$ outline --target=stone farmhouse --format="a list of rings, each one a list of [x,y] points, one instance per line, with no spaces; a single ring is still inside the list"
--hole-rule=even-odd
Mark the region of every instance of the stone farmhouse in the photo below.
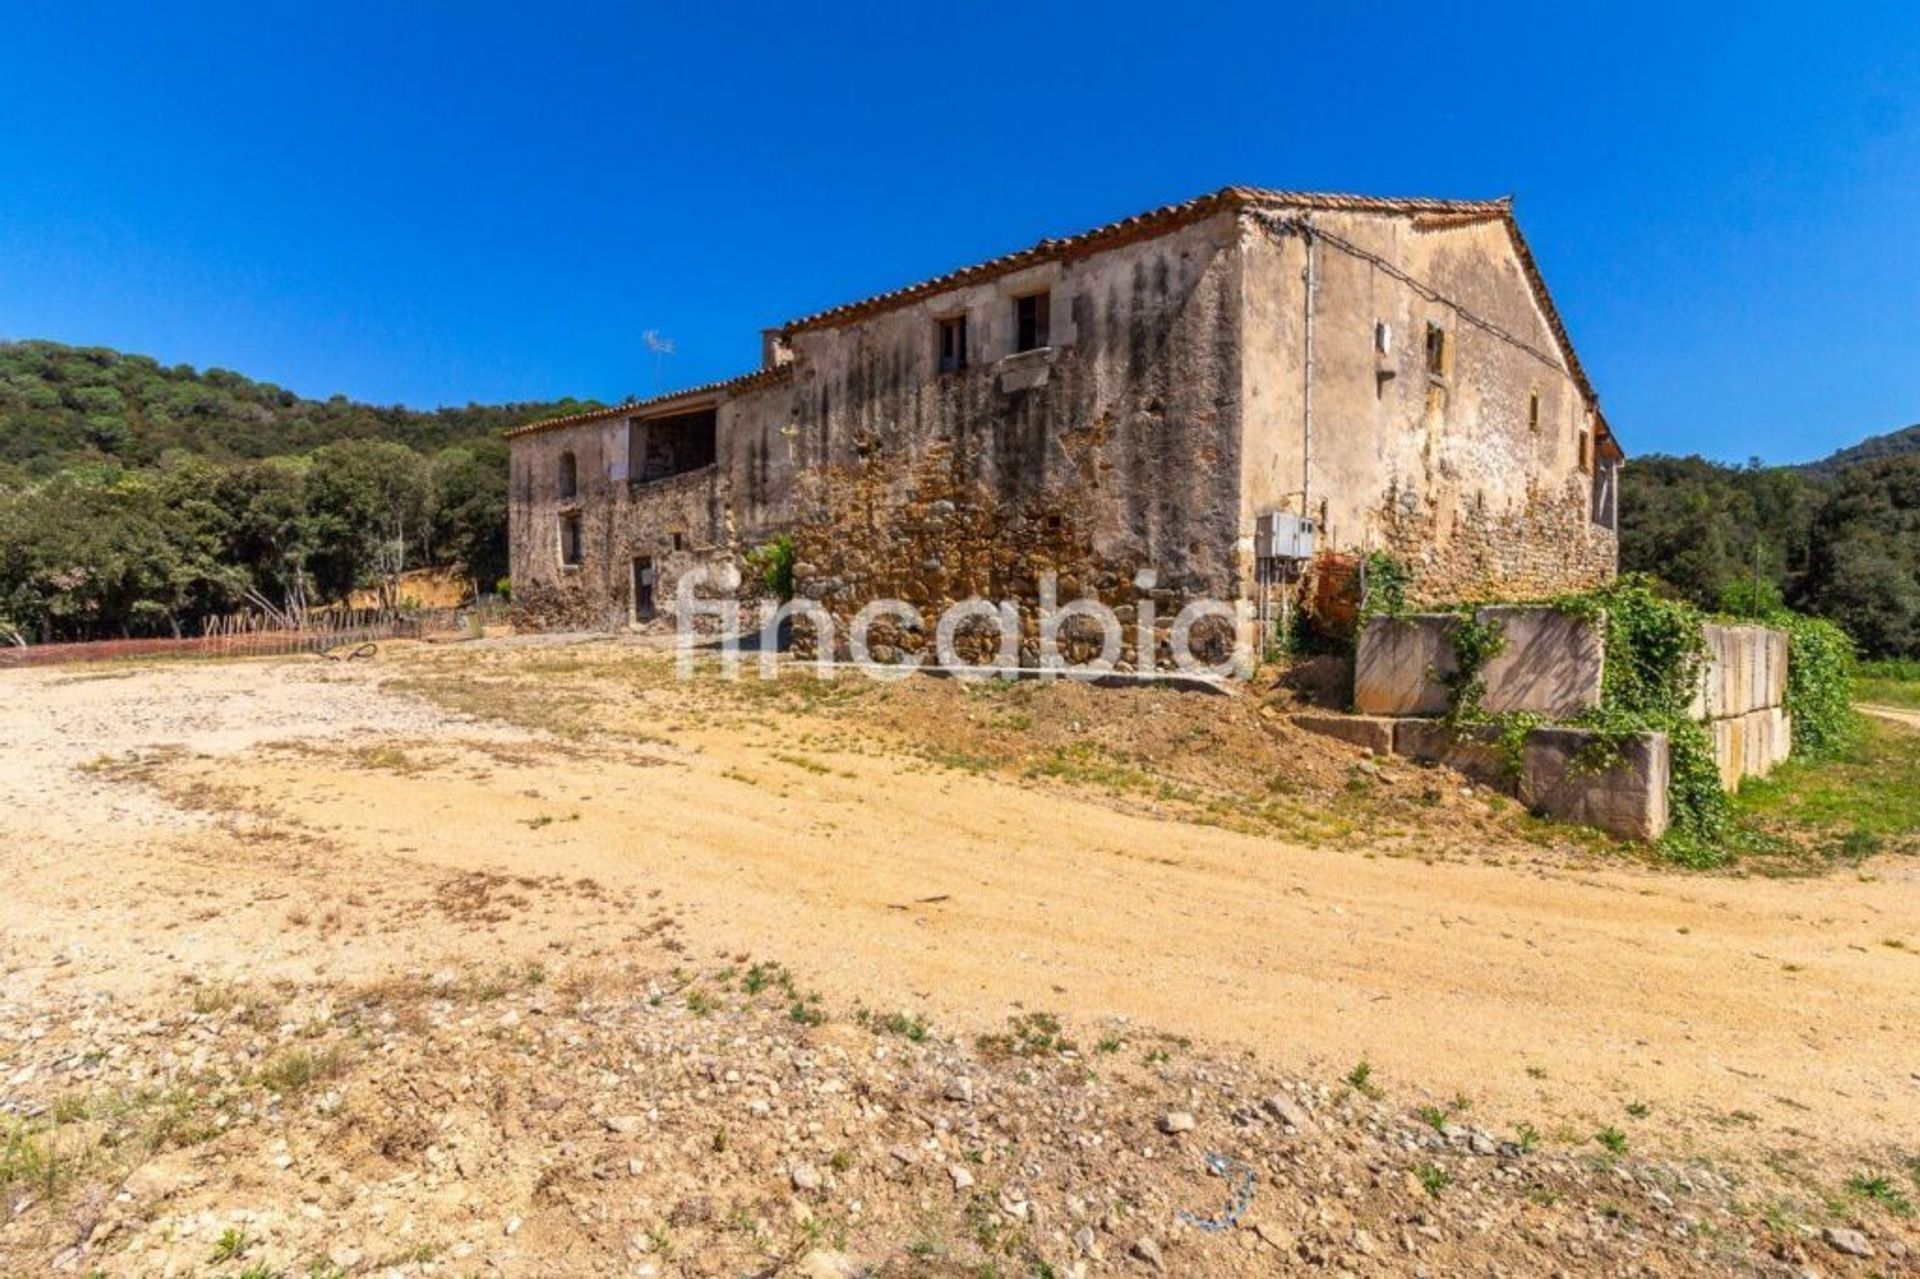
[[[1507,200],[1378,199],[1230,187],[767,329],[761,368],[730,380],[524,426],[511,433],[511,564],[515,609],[526,626],[622,626],[668,613],[682,573],[733,564],[781,533],[794,538],[796,592],[844,618],[873,598],[900,598],[933,611],[969,596],[1032,602],[1042,573],[1057,573],[1059,599],[1097,597],[1129,615],[1145,584],[1166,619],[1190,598],[1233,601],[1253,628],[1296,606],[1333,616],[1352,606],[1362,557],[1386,550],[1410,569],[1415,601],[1533,596],[1593,586],[1615,574],[1618,447]]]

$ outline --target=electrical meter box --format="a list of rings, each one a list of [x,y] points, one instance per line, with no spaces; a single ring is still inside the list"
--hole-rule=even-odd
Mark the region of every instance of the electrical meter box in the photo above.
[[[1316,523],[1309,517],[1288,512],[1270,512],[1259,515],[1256,520],[1255,553],[1257,559],[1309,560],[1315,554]]]

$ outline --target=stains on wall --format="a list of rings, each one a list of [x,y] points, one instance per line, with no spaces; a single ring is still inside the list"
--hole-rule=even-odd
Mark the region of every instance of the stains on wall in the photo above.
[[[1196,597],[1238,601],[1254,595],[1253,523],[1264,510],[1304,510],[1322,521],[1320,550],[1344,563],[1373,549],[1388,549],[1414,567],[1417,598],[1545,594],[1592,585],[1614,572],[1614,531],[1591,517],[1596,508],[1578,442],[1595,422],[1497,210],[1443,223],[1383,212],[1315,212],[1316,225],[1348,246],[1315,250],[1311,436],[1308,432],[1306,244],[1237,209],[1086,252],[1061,255],[790,335],[778,374],[657,406],[652,415],[715,412],[713,464],[646,484],[628,478],[634,456],[659,471],[654,448],[636,453],[625,417],[568,425],[514,439],[511,523],[515,598],[526,625],[624,625],[633,615],[633,560],[646,557],[659,603],[691,568],[738,566],[753,547],[784,530],[799,537],[799,587],[844,618],[872,598],[897,597],[932,614],[969,595],[1030,601],[1042,571],[1060,573],[1063,601],[1083,593],[1124,607],[1137,571],[1153,569],[1157,604],[1170,616]],[[1044,294],[1050,347],[1017,351],[1016,300]],[[940,366],[940,324],[965,316],[964,367]],[[569,511],[582,516],[582,564],[560,564],[558,522]],[[563,450],[577,457],[578,495],[561,496],[555,476]],[[1446,357],[1437,371],[1426,362],[1426,327],[1444,330]]]

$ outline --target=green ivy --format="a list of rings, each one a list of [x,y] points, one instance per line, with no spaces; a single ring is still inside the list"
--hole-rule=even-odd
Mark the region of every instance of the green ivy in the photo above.
[[[1854,740],[1859,725],[1852,704],[1856,660],[1853,642],[1846,632],[1833,622],[1781,610],[1767,616],[1764,624],[1787,632],[1789,639],[1789,665],[1785,705],[1792,721],[1792,755],[1797,758],[1816,759],[1835,756]]]
[[[1407,592],[1412,580],[1412,573],[1403,562],[1386,551],[1376,550],[1367,555],[1363,564],[1363,595],[1360,611],[1362,622],[1376,616],[1403,617],[1407,610]]]
[[[1458,621],[1451,634],[1455,659],[1454,669],[1442,679],[1448,690],[1449,708],[1447,718],[1456,722],[1484,721],[1486,717],[1482,709],[1485,688],[1484,671],[1487,664],[1505,647],[1504,628],[1497,618],[1482,618],[1477,607],[1466,605],[1456,610]]]
[[[1596,771],[1616,765],[1628,743],[1641,733],[1663,732],[1668,740],[1670,829],[1660,851],[1676,862],[1701,869],[1724,865],[1741,849],[1764,841],[1735,822],[1732,800],[1722,787],[1709,730],[1691,714],[1708,656],[1703,628],[1710,619],[1691,603],[1671,597],[1654,578],[1633,573],[1597,589],[1547,600],[1546,606],[1603,627],[1604,663],[1600,705],[1571,721],[1593,735],[1577,762]],[[1857,725],[1851,705],[1855,650],[1845,633],[1832,623],[1776,609],[1760,620],[1791,637],[1787,709],[1793,720],[1794,756],[1812,758],[1835,753],[1850,741]],[[1458,607],[1459,622],[1454,634],[1456,669],[1448,678],[1450,722],[1490,726],[1504,765],[1517,773],[1527,734],[1544,722],[1541,716],[1518,713],[1488,715],[1482,708],[1485,664],[1500,652],[1505,640],[1497,619],[1481,619],[1478,605]]]

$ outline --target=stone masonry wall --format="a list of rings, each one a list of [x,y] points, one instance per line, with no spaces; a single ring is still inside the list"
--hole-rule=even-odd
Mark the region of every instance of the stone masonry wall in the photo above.
[[[1051,263],[837,328],[796,334],[796,433],[807,467],[797,481],[798,590],[828,607],[843,624],[874,598],[901,598],[934,619],[948,603],[973,596],[1015,600],[1032,615],[1041,572],[1057,571],[1061,604],[1086,595],[1116,606],[1132,648],[1134,579],[1143,568],[1155,574],[1150,594],[1169,622],[1191,598],[1238,598],[1238,283],[1231,216],[1077,260]],[[1013,351],[1014,299],[1042,288],[1051,293],[1050,345],[1037,351]],[[942,373],[935,367],[935,320],[964,314],[969,335],[967,368]],[[932,636],[888,636],[908,652],[931,644]]]
[[[1422,605],[1485,598],[1531,599],[1590,589],[1614,578],[1617,564],[1617,533],[1590,520],[1587,477],[1575,475],[1553,486],[1530,484],[1523,501],[1510,508],[1493,507],[1477,494],[1444,510],[1431,494],[1421,495],[1390,485],[1374,517],[1383,548],[1410,568],[1409,600]]]

